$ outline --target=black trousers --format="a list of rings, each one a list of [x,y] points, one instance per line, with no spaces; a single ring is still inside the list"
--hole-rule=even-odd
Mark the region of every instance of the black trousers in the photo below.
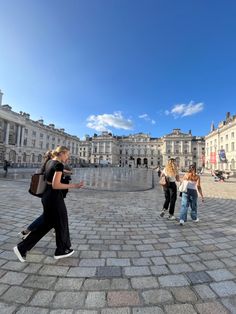
[[[71,246],[69,231],[67,211],[64,201],[63,195],[60,190],[53,190],[51,186],[48,185],[46,190],[42,198],[43,210],[43,217],[42,222],[36,229],[31,232],[27,238],[18,244],[18,248],[23,255],[33,248],[37,242],[53,228],[55,228],[56,234],[56,250],[55,254],[59,255],[64,253],[67,248],[68,250]]]
[[[164,209],[168,210],[169,207],[169,213],[170,215],[174,215],[175,205],[177,197],[177,187],[175,182],[169,182],[168,187],[165,187],[164,189],[165,201],[163,207]]]

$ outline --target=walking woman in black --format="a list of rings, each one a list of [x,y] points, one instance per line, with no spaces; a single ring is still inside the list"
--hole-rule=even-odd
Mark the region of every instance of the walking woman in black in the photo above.
[[[160,214],[161,217],[164,217],[166,211],[169,209],[169,214],[168,219],[171,220],[175,220],[174,212],[175,210],[175,205],[177,197],[177,190],[176,181],[179,181],[179,176],[177,168],[175,161],[176,160],[172,158],[170,159],[169,159],[167,164],[162,173],[162,176],[165,176],[167,180],[168,184],[167,186],[163,188],[164,191],[165,201],[163,205],[163,208]]]
[[[80,188],[83,186],[83,182],[77,183],[71,183],[67,184],[61,183],[61,179],[64,167],[63,163],[65,163],[69,157],[69,151],[67,147],[59,146],[52,153],[52,159],[47,162],[45,168],[45,175],[47,183],[47,186],[42,198],[43,210],[44,219],[40,225],[28,235],[28,237],[21,242],[13,249],[15,254],[21,262],[25,262],[27,252],[31,250],[39,240],[53,228],[55,228],[56,234],[56,248],[54,258],[59,259],[70,256],[75,252],[71,249],[71,245],[69,232],[67,211],[64,200],[62,190],[73,188]]]

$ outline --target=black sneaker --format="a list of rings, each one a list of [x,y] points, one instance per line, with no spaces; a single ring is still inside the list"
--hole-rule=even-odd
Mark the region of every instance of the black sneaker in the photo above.
[[[166,209],[162,209],[161,214],[160,212],[160,217],[164,217]]]
[[[74,250],[72,249],[68,249],[66,250],[65,251],[65,252],[61,254],[56,254],[54,255],[54,259],[58,259],[65,258],[71,256],[74,252]]]
[[[22,263],[26,261],[26,255],[21,254],[18,248],[18,246],[15,246],[13,249],[14,252],[17,257],[20,261],[21,263],[22,261]]]
[[[18,233],[19,237],[23,240],[26,239],[31,232],[32,231],[28,231],[28,232],[24,230]]]

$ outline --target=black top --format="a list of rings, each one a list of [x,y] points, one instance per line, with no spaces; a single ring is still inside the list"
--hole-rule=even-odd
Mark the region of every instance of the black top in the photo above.
[[[57,172],[63,172],[64,166],[62,163],[56,160],[49,160],[46,165],[45,174],[46,181],[52,183],[53,177],[56,171]]]

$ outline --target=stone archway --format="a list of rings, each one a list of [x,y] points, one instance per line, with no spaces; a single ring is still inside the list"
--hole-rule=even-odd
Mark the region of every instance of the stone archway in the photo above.
[[[22,156],[22,161],[25,162],[27,161],[27,156],[25,152],[24,152]]]
[[[42,155],[40,153],[38,156],[38,162],[41,163],[42,161]]]
[[[10,150],[9,155],[9,161],[10,161],[14,163],[16,162],[16,152],[14,150]]]
[[[144,158],[143,163],[143,165],[147,167],[148,165],[148,159],[146,158]]]
[[[178,157],[176,157],[175,161],[178,168],[180,165],[180,158]]]
[[[31,162],[34,163],[35,161],[35,154],[33,152],[31,155]]]
[[[141,166],[141,158],[137,158],[137,166]]]

